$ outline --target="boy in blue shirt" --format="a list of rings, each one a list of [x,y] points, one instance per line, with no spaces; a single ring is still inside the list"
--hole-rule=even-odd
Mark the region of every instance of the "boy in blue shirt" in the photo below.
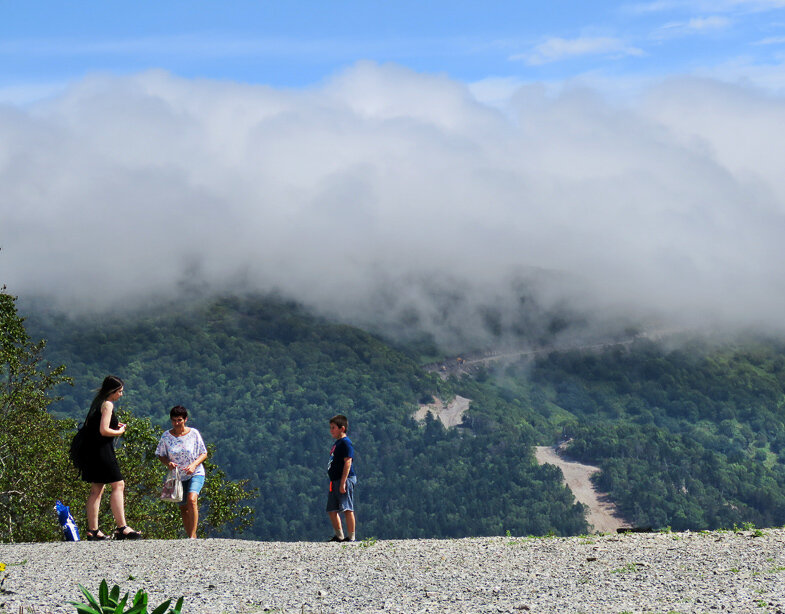
[[[348,419],[343,415],[337,415],[329,420],[331,436],[336,440],[332,448],[328,465],[328,474],[330,482],[326,509],[335,533],[329,541],[334,542],[355,542],[355,520],[353,498],[353,492],[357,481],[353,462],[354,452],[351,440],[347,437]],[[340,516],[343,511],[346,527],[346,536],[343,530]]]

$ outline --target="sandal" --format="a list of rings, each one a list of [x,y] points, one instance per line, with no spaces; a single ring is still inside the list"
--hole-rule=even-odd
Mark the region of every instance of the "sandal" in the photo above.
[[[86,529],[86,537],[87,541],[100,541],[107,540],[108,536],[102,533],[100,529],[92,530]]]
[[[114,535],[115,540],[120,540],[127,539],[132,540],[141,539],[143,535],[139,532],[133,530],[125,524],[123,527],[119,527],[115,530]],[[128,528],[128,532],[124,531]]]

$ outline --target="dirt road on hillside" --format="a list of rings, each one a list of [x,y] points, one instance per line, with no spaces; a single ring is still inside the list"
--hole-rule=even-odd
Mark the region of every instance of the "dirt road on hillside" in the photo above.
[[[565,482],[572,491],[577,501],[588,506],[589,510],[587,518],[591,530],[596,533],[615,533],[617,529],[630,526],[618,515],[616,507],[612,502],[608,501],[606,496],[597,492],[590,479],[592,475],[601,470],[597,467],[566,460],[559,455],[554,447],[539,446],[535,448],[535,457],[539,464],[554,464],[562,470]]]

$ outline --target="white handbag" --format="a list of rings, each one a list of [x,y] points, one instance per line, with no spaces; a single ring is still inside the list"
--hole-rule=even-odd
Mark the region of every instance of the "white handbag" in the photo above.
[[[183,489],[180,477],[180,469],[176,467],[175,469],[170,470],[165,479],[160,498],[162,500],[174,503],[180,503],[183,499]]]

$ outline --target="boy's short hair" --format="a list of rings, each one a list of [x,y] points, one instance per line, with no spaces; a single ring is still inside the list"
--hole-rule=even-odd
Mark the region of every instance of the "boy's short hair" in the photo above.
[[[170,419],[177,417],[181,417],[187,420],[188,414],[188,410],[184,406],[178,405],[173,407],[170,411]]]
[[[338,427],[348,430],[348,420],[346,416],[341,414],[339,414],[332,417],[329,421],[329,423],[334,424]]]

